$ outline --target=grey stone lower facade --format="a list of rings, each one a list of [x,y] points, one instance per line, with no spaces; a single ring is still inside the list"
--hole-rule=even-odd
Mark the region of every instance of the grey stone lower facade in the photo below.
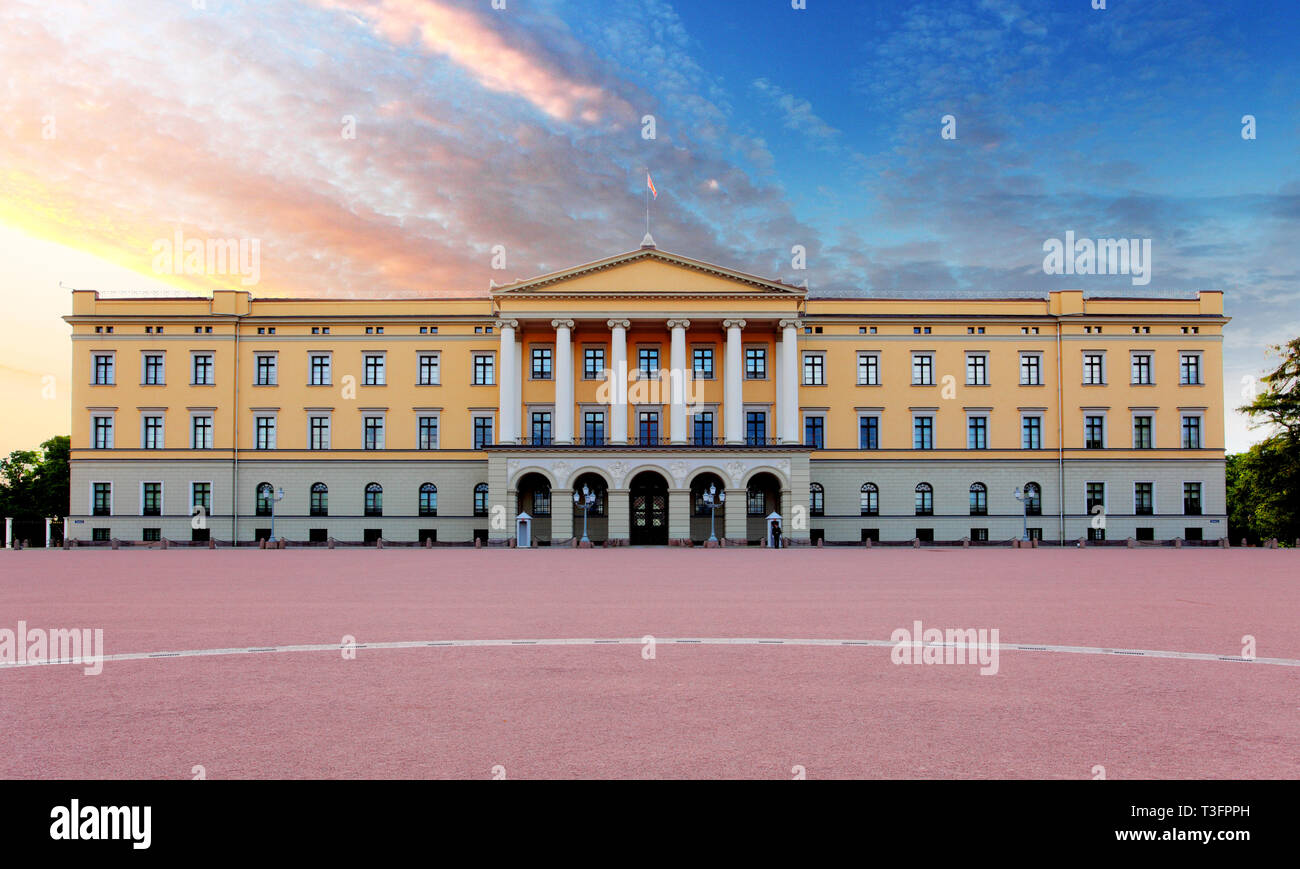
[[[1045,541],[1074,540],[1102,530],[1107,541],[1132,537],[1221,539],[1227,534],[1224,465],[1222,460],[1066,460],[1063,473],[1057,462],[1012,460],[812,459],[804,449],[563,449],[494,447],[484,459],[240,460],[237,483],[230,460],[73,460],[71,467],[71,507],[66,537],[87,542],[93,538],[190,540],[204,536],[191,510],[194,483],[208,483],[212,497],[205,530],[216,540],[248,542],[271,534],[272,516],[258,515],[256,492],[262,482],[285,492],[274,508],[274,535],[296,542],[312,539],[418,541],[428,536],[440,543],[464,543],[479,538],[503,542],[519,535],[518,514],[532,515],[531,541],[538,545],[565,543],[582,534],[582,513],[573,508],[573,493],[585,480],[603,491],[598,510],[587,517],[590,540],[649,542],[717,537],[754,543],[764,541],[768,514],[779,514],[783,535],[796,541],[859,542],[868,536],[886,543],[926,536],[940,542],[984,535],[991,541],[1019,538],[1026,527]],[[727,501],[714,517],[700,507],[699,489],[716,480]],[[1039,513],[1027,516],[1012,492],[1032,482],[1042,487]],[[95,482],[112,484],[108,515],[92,515]],[[436,487],[436,515],[420,515],[420,487],[429,482]],[[1184,513],[1184,483],[1200,483],[1200,514]],[[1088,483],[1103,484],[1104,509],[1099,517],[1087,511]],[[145,515],[144,484],[162,484],[158,515]],[[1152,514],[1137,513],[1134,487],[1151,483]],[[970,489],[977,482],[986,488],[986,513],[972,515]],[[327,490],[326,515],[312,515],[311,489],[321,483]],[[382,515],[366,515],[366,489],[379,487]],[[876,513],[863,516],[862,486],[876,486]],[[918,516],[916,488],[929,485],[931,513]],[[809,495],[814,484],[821,486],[820,506]],[[652,503],[658,512],[637,512]]]

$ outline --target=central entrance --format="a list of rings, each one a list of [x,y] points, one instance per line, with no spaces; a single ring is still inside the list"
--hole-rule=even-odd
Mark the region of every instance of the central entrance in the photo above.
[[[666,545],[668,541],[668,484],[665,478],[653,471],[643,471],[634,477],[629,485],[630,501],[630,545]]]

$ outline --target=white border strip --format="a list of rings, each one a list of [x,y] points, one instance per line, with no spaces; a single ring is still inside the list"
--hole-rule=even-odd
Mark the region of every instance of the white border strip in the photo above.
[[[349,646],[339,643],[127,653],[102,656],[104,662],[190,657],[299,652],[340,652],[347,648],[359,650],[387,650],[431,647],[577,646],[614,644],[619,645],[644,645],[644,638],[575,639],[493,639],[359,643]],[[1300,667],[1300,660],[1279,658],[1253,658],[1205,653],[1136,649],[1119,649],[1095,647],[1001,643],[994,646],[1000,651],[1021,651],[1177,659],[1208,662],[1225,662]],[[717,645],[862,646],[892,648],[899,643],[883,640],[740,638],[655,638],[655,644]],[[0,663],[0,669],[65,664],[90,664],[86,659],[55,659],[50,661]],[[958,643],[924,642],[919,644],[907,643],[915,647],[957,647]]]

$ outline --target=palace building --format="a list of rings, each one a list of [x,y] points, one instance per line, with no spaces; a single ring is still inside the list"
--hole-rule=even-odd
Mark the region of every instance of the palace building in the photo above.
[[[211,297],[106,299],[91,291],[73,292],[72,488],[69,539],[253,540],[272,535],[294,541],[508,541],[536,545],[568,543],[586,527],[590,540],[653,544],[720,537],[767,544],[772,524],[795,543],[973,539],[1217,539],[1226,535],[1222,362],[1223,298],[1218,291],[1183,299],[1089,298],[1072,289],[1037,298],[810,298],[803,288],[658,250],[649,237],[639,250],[492,289],[488,297],[412,299],[255,298],[243,290],[218,290]],[[710,509],[710,489],[726,499]]]

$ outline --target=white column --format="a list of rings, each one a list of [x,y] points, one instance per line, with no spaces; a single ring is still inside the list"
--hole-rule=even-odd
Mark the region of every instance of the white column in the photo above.
[[[801,324],[799,320],[781,320],[779,324],[782,331],[782,336],[779,363],[782,367],[778,395],[779,436],[784,443],[799,443],[799,391],[800,365],[797,334]]]
[[[45,520],[45,548],[48,549],[51,547],[51,519],[47,517]]]
[[[742,319],[730,319],[722,321],[727,333],[725,388],[724,401],[725,435],[727,443],[745,443],[743,400],[744,367],[742,343],[742,330],[747,322]]]
[[[571,320],[552,320],[552,326],[556,329],[555,352],[555,375],[554,442],[560,444],[569,444],[573,442],[573,429],[575,412],[574,403],[574,377],[571,332],[575,322]]]
[[[13,548],[12,518],[6,517],[5,520],[5,548],[9,549]]]
[[[687,444],[686,397],[689,381],[693,374],[687,360],[686,331],[691,321],[674,319],[666,322],[671,331],[670,384],[671,393],[670,422],[670,439],[672,444]]]
[[[611,342],[611,363],[610,372],[611,382],[609,392],[610,438],[612,443],[627,444],[627,404],[628,382],[627,347],[626,331],[630,326],[630,320],[611,320],[606,323],[612,331]]]
[[[516,443],[519,437],[520,392],[518,388],[519,368],[515,336],[519,321],[513,320],[499,320],[495,323],[500,335],[499,364],[498,368],[499,424],[498,443]]]

